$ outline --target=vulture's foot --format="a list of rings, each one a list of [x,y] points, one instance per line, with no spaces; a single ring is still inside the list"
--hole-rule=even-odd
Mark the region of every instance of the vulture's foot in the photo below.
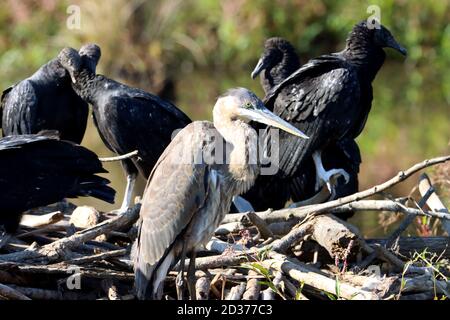
[[[321,156],[321,151],[315,151],[312,156],[315,164],[316,170],[316,179],[315,188],[317,192],[326,183],[327,188],[331,194],[331,198],[334,198],[335,194],[335,186],[339,177],[343,177],[345,179],[345,183],[349,182],[350,178],[349,174],[343,169],[335,169],[325,170],[322,163]]]

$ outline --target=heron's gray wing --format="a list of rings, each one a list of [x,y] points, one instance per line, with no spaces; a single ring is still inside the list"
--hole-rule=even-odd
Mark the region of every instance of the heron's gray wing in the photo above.
[[[161,156],[151,174],[144,194],[140,216],[142,220],[138,239],[139,253],[139,258],[152,265],[158,262],[188,225],[192,218],[204,204],[206,200],[209,180],[209,167],[203,163],[193,163],[192,159],[205,148],[205,140],[208,130],[214,127],[209,122],[196,122],[189,125],[180,131]]]

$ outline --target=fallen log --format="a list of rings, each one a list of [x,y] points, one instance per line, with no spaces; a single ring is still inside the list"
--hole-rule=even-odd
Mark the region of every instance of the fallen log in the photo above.
[[[297,242],[301,240],[307,235],[311,235],[314,240],[327,250],[332,258],[346,259],[349,254],[358,252],[360,246],[364,241],[355,227],[332,215],[322,215],[313,217],[306,222],[294,228],[285,236],[279,240],[274,241],[272,245],[272,250],[283,253]],[[351,252],[349,252],[349,246],[351,246]]]
[[[268,210],[260,212],[256,212],[255,214],[269,224],[279,222],[294,221],[301,221],[311,214],[318,212],[320,213],[324,212],[336,215],[353,211],[364,211],[362,212],[373,211],[400,212],[407,214],[410,214],[414,216],[429,216],[444,220],[450,220],[450,215],[444,212],[420,210],[419,209],[407,207],[398,201],[390,200],[356,200],[351,202],[339,203],[334,203],[340,199],[332,201],[336,206],[328,209],[321,209],[324,204],[316,205],[311,205],[306,207],[279,209],[281,210]],[[227,224],[240,222],[247,213],[234,213],[232,214],[227,214],[222,223]]]
[[[240,220],[239,221],[235,221],[230,223],[222,223],[215,231],[215,235],[218,236],[226,236],[230,234],[231,233],[236,233],[245,228],[245,227]],[[240,218],[243,219],[244,215]]]
[[[297,300],[310,300],[301,292],[301,288],[295,286],[287,277],[283,276],[282,278],[282,282],[287,292],[289,292],[292,297]]]
[[[359,289],[348,284],[340,282],[339,285],[335,280],[321,274],[315,272],[304,264],[299,262],[295,264],[284,256],[279,254],[273,254],[269,260],[266,260],[262,263],[267,267],[282,272],[295,280],[315,288],[349,300],[355,299],[356,300],[380,300],[379,296],[371,292]],[[339,293],[336,292],[338,287]]]
[[[441,255],[446,258],[450,258],[450,238],[446,237],[401,237],[398,242],[399,252],[401,255],[411,257],[413,256],[414,252],[423,252],[426,248],[428,252],[435,253],[438,255]],[[368,245],[377,244],[381,246],[385,246],[388,239],[367,239],[366,241]]]
[[[359,251],[360,245],[364,241],[358,230],[353,226],[346,222],[332,215],[315,216],[311,221],[307,222],[312,224],[312,238],[320,245],[327,250],[331,257],[343,260],[347,259],[347,257],[355,254]]]
[[[248,250],[246,247],[240,244],[230,243],[228,243],[213,237],[205,246],[208,251],[216,253],[222,253],[226,251],[226,250],[230,250],[234,252],[239,251],[243,251]]]
[[[257,229],[262,238],[265,239],[273,238],[274,236],[272,232],[268,226],[266,222],[253,212],[248,212],[246,216],[246,217]]]
[[[7,261],[22,261],[38,259],[42,263],[49,263],[65,257],[65,251],[75,248],[88,241],[94,239],[100,235],[105,234],[113,230],[119,229],[123,226],[129,224],[138,219],[140,207],[139,203],[122,215],[103,222],[91,228],[80,231],[71,236],[61,239],[40,248],[32,248],[19,252],[0,255],[0,260]]]
[[[209,294],[211,287],[211,282],[208,278],[203,276],[199,278],[196,282],[195,288],[196,292],[196,299],[199,300],[208,300],[209,298]]]
[[[231,289],[225,300],[241,300],[241,299],[246,287],[246,284],[244,283],[240,283],[240,284],[233,287]]]
[[[25,287],[13,285],[11,287],[34,300],[93,300],[97,297],[92,293],[82,293],[70,291],[63,291],[53,290],[38,288]]]
[[[96,261],[122,256],[126,254],[128,252],[127,249],[117,249],[119,250],[115,250],[97,254],[93,255],[84,256],[65,261],[63,262],[67,264],[72,264],[79,265],[89,263]]]
[[[260,293],[260,289],[261,289],[259,281],[257,278],[250,278],[247,282],[245,291],[243,295],[243,300],[258,300]],[[248,274],[250,275],[248,276],[257,276],[256,272],[252,270],[250,270]]]
[[[111,269],[92,267],[85,267],[73,265],[66,265],[61,263],[50,265],[33,265],[15,264],[9,263],[9,265],[0,265],[0,270],[13,270],[17,273],[30,274],[48,274],[64,276],[70,276],[76,274],[78,274],[84,277],[88,277],[100,279],[113,279],[127,281],[131,282],[134,281],[134,274],[130,272],[125,272]]]
[[[281,271],[277,270],[275,273],[275,277],[273,278],[272,283],[274,288],[270,287],[269,287],[261,292],[261,299],[264,300],[275,300],[276,294],[279,292],[274,291],[274,289],[279,290],[280,285],[282,280],[283,275]]]

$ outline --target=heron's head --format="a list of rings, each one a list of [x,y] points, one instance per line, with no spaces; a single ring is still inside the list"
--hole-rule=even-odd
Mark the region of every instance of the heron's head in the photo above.
[[[77,50],[74,49],[69,47],[66,47],[61,50],[57,58],[59,62],[68,72],[71,78],[73,83],[76,83],[76,77],[74,76],[75,72],[79,72],[81,68],[82,64],[82,61],[80,56]]]
[[[400,45],[391,33],[386,27],[381,24],[370,26],[372,25],[368,25],[366,20],[362,21],[353,28],[352,34],[358,35],[359,34],[363,34],[364,36],[370,43],[372,45],[379,48],[392,48],[400,53],[405,56],[407,55],[407,51],[404,47]]]
[[[222,120],[225,118],[232,121],[239,120],[246,122],[254,121],[278,128],[294,135],[307,139],[308,137],[302,132],[284,120],[277,116],[267,109],[263,103],[254,93],[247,89],[243,88],[234,88],[229,90],[223,95],[219,97],[213,111],[214,122]]]
[[[100,59],[101,55],[101,50],[99,46],[95,44],[91,43],[89,44],[83,45],[78,52],[83,61],[85,65],[91,72],[95,73],[96,71],[96,67]]]
[[[274,37],[266,40],[264,46],[264,50],[254,69],[251,74],[251,76],[254,80],[263,70],[270,70],[282,62],[284,56],[292,57],[292,61],[289,62],[294,63],[296,68],[300,67],[300,62],[294,47],[292,46],[290,42],[282,38],[278,37]]]

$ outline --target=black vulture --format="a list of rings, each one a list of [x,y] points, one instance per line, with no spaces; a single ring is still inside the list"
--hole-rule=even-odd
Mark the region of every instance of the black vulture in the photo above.
[[[29,209],[54,203],[66,198],[75,198],[81,196],[91,196],[113,204],[115,192],[108,184],[108,180],[94,174],[101,173],[106,173],[95,153],[72,142],[60,140],[58,136],[53,133],[44,134],[8,136],[0,139],[0,225],[9,235],[16,231],[23,212]]]
[[[255,210],[260,211],[270,208],[277,209],[283,208],[290,198],[295,202],[306,200],[316,194],[316,176],[313,162],[311,158],[290,177],[283,178],[276,176],[259,176],[255,184],[243,197],[252,203]],[[259,75],[265,94],[269,93],[274,86],[278,85],[299,68],[301,64],[299,57],[291,43],[283,38],[275,37],[266,40],[263,53],[252,73],[252,79]],[[350,176],[348,183],[341,181],[336,185],[334,199],[358,192],[358,176],[361,159],[358,146],[352,138],[338,143],[331,143],[324,148],[322,155],[323,164],[326,169],[343,168]],[[273,109],[273,104],[267,104],[268,109]],[[340,218],[349,218],[347,214]]]
[[[62,65],[66,68],[73,78],[73,88],[84,100],[92,105],[94,122],[103,141],[110,150],[118,154],[125,154],[138,149],[138,157],[121,161],[127,176],[127,185],[124,199],[120,211],[124,211],[129,207],[136,177],[139,171],[146,178],[147,178],[160,155],[169,144],[174,133],[191,122],[189,118],[173,104],[140,89],[130,87],[101,75],[97,75],[88,68],[84,67],[77,51],[71,48],[65,48],[60,53],[58,57]]]
[[[278,177],[287,178],[294,176],[300,168],[305,167],[312,158],[316,168],[318,187],[326,183],[329,189],[333,189],[331,181],[340,176],[348,177],[348,173],[341,168],[334,168],[327,171],[323,168],[321,153],[326,152],[328,145],[340,149],[352,160],[358,152],[357,145],[351,142],[363,131],[371,106],[372,98],[372,82],[385,59],[385,53],[383,48],[390,47],[406,55],[406,50],[398,44],[388,29],[381,25],[377,28],[368,27],[366,21],[362,21],[354,26],[348,37],[345,49],[338,53],[320,56],[311,60],[274,87],[266,95],[264,102],[273,109],[274,113],[293,124],[311,138],[307,140],[294,139],[280,131],[279,136],[279,168]]]
[[[266,95],[274,86],[279,84],[295,71],[300,68],[301,62],[294,46],[288,41],[279,37],[266,39],[264,46],[264,50],[260,58],[251,75],[254,80],[259,74],[262,87]]]
[[[71,141],[80,144],[83,138],[86,128],[89,109],[87,104],[72,90],[70,76],[66,70],[62,67],[57,59],[52,59],[27,79],[23,80],[4,91],[1,98],[0,113],[2,113],[2,126],[3,136],[27,134],[36,134],[44,130],[55,130],[59,132],[61,139]],[[96,45],[88,44],[79,49],[83,65],[95,72],[96,66],[100,58],[100,50]]]
[[[161,156],[150,177],[143,197],[138,234],[132,253],[136,277],[135,281],[138,298],[142,299],[146,298],[161,299],[163,283],[167,273],[179,260],[182,267],[177,284],[182,283],[185,255],[191,252],[191,261],[188,274],[195,277],[192,270],[195,260],[195,251],[197,247],[207,242],[230,208],[232,197],[241,194],[253,184],[259,172],[258,163],[251,160],[256,159],[257,143],[257,132],[247,123],[254,121],[277,127],[296,136],[306,138],[298,129],[271,113],[253,93],[243,87],[230,90],[218,99],[213,110],[213,123],[205,121],[194,122],[182,130],[169,145]],[[196,299],[192,281],[188,281],[191,298]]]

